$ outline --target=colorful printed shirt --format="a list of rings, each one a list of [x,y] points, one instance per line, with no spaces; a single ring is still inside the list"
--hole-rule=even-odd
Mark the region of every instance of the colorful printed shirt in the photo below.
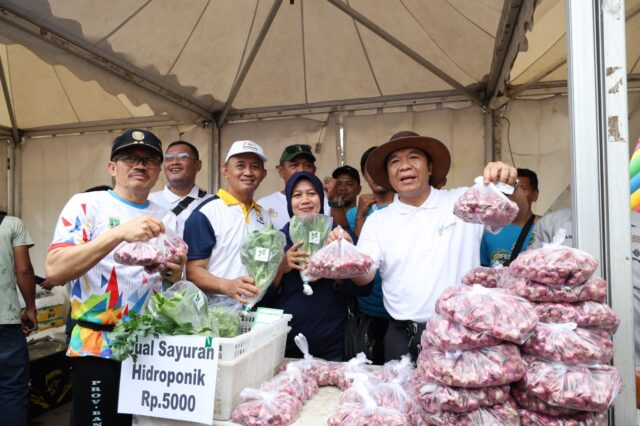
[[[118,320],[132,311],[139,312],[145,307],[151,295],[161,289],[162,278],[159,273],[147,274],[142,266],[132,266],[116,263],[113,257],[117,247],[82,276],[71,282],[70,296],[72,319],[105,325],[115,324]],[[56,248],[81,245],[87,243],[106,231],[143,215],[151,215],[162,219],[166,214],[175,227],[176,216],[152,202],[137,204],[125,200],[112,191],[95,192],[76,194],[67,203],[58,218],[50,251]],[[108,332],[98,331],[76,325],[73,329],[67,355],[71,357],[92,356],[103,358],[113,358],[109,345]]]

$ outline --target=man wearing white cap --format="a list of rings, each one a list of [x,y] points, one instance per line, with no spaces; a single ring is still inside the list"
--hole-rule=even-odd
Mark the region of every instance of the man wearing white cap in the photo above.
[[[267,160],[261,146],[252,141],[244,140],[233,143],[220,170],[227,181],[227,188],[219,189],[215,196],[204,201],[196,208],[186,221],[184,233],[184,238],[188,245],[187,277],[210,296],[210,303],[234,303],[230,299],[243,303],[247,297],[257,296],[258,290],[240,260],[240,250],[248,233],[254,230],[261,230],[270,224],[270,218],[254,200],[254,193],[266,175],[264,164]]]

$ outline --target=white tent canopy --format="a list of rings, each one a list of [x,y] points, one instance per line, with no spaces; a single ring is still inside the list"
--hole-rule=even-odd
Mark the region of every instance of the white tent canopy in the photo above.
[[[131,126],[151,128],[166,141],[184,137],[195,142],[205,163],[198,184],[215,191],[220,154],[237,138],[250,137],[263,144],[272,160],[290,142],[308,142],[319,155],[319,173],[325,175],[344,161],[356,166],[364,148],[384,142],[397,130],[407,129],[441,138],[454,153],[449,186],[463,185],[479,172],[486,159],[496,158],[541,172],[542,195],[536,209],[542,214],[571,180],[567,88],[567,54],[566,5],[564,0],[97,0],[0,0],[0,68],[3,86],[0,102],[0,137],[10,141],[0,152],[10,160],[10,173],[0,176],[0,204],[24,218],[38,245],[32,252],[35,269],[42,274],[42,263],[57,213],[71,194],[97,184],[111,183],[103,165],[115,132]],[[640,135],[640,0],[625,0],[627,71],[631,141]],[[269,162],[269,175],[260,189],[260,196],[283,185]],[[603,13],[614,16],[620,0],[601,0]],[[347,138],[344,146],[337,133],[341,125]]]

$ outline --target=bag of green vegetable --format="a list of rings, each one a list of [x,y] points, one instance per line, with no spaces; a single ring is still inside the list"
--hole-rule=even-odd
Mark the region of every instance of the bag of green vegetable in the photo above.
[[[241,323],[240,310],[235,307],[226,308],[217,304],[216,306],[210,306],[210,322],[213,327],[217,328],[220,337],[227,338],[238,336],[241,332]]]
[[[139,338],[148,337],[157,337],[161,335],[210,335],[214,337],[218,336],[218,329],[209,319],[209,315],[206,296],[193,283],[186,281],[179,281],[162,293],[157,293],[153,296],[147,309],[144,313],[140,314],[133,312],[119,321],[115,326],[113,331],[107,334],[107,339],[110,344],[113,358],[121,361],[129,357],[136,361],[137,357],[134,351],[135,345]]]
[[[333,221],[332,217],[320,214],[311,214],[302,216],[293,216],[290,221],[289,226],[290,237],[293,243],[303,241],[300,251],[307,251],[311,256],[321,249],[332,227]],[[300,272],[303,282],[303,291],[305,295],[310,295],[314,293],[309,285],[309,280],[313,278],[302,271]]]
[[[249,303],[244,308],[246,312],[262,299],[266,291],[273,281],[284,255],[284,249],[286,242],[286,238],[283,233],[275,229],[270,225],[261,231],[257,230],[250,233],[247,238],[241,249],[240,255],[242,264],[246,267],[250,277],[254,279],[255,285],[260,291],[256,297],[249,299]]]
[[[159,321],[163,321],[178,326],[185,326],[190,325],[195,332],[189,334],[201,334],[197,331],[210,326],[207,298],[205,294],[194,284],[189,281],[178,281],[162,293],[157,293],[152,297],[148,308],[152,315],[156,317]]]

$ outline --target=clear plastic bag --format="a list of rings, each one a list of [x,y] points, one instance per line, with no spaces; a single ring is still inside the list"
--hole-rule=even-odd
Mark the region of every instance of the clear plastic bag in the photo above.
[[[525,342],[521,348],[522,353],[532,355],[542,359],[570,364],[594,363],[605,364],[613,358],[613,344],[607,332],[603,330],[579,328],[575,323],[566,323],[552,324],[540,322],[536,327],[534,336]]]
[[[359,276],[365,275],[371,271],[373,267],[373,263],[371,257],[363,253],[354,245],[343,238],[341,238],[330,243],[318,251],[310,257],[309,262],[305,274],[309,276],[333,279],[347,279]]]
[[[353,378],[359,375],[369,376],[373,376],[372,371],[366,366],[372,362],[366,358],[365,354],[361,352],[349,361],[339,364],[338,368],[335,372],[336,386],[343,390],[347,389],[353,383]]]
[[[500,267],[493,268],[481,266],[471,270],[464,275],[461,280],[461,284],[470,285],[477,284],[489,288],[493,288],[497,287],[498,280],[500,276],[508,268]]]
[[[455,425],[458,426],[493,426],[520,425],[517,408],[514,402],[509,398],[504,403],[495,405],[491,407],[483,407],[463,413],[456,413],[444,411],[433,413],[429,413],[426,418],[427,422],[434,425],[447,426]]]
[[[395,381],[401,383],[405,383],[409,381],[415,368],[411,360],[411,356],[407,354],[400,357],[400,360],[392,360],[387,362],[382,366],[382,370],[378,377],[381,381]]]
[[[240,396],[243,402],[238,405],[233,412],[232,417],[233,422],[249,426],[270,425],[278,426],[290,424],[297,418],[302,408],[302,404],[300,400],[288,394],[249,388],[246,388],[241,391]]]
[[[410,406],[414,403],[412,395],[406,390],[402,383],[398,381],[384,382],[372,377],[365,376],[354,380],[360,380],[367,390],[371,398],[375,401],[377,405],[396,409],[405,414],[409,412]],[[353,385],[344,391],[340,397],[340,404],[352,402],[357,403],[365,403],[357,387]]]
[[[528,280],[551,286],[562,286],[566,285],[574,287],[584,283],[592,276],[598,265],[597,259],[584,251],[562,245],[565,240],[565,229],[560,229],[553,238],[552,244],[544,244],[542,248],[522,252],[510,265],[511,270],[518,276]]]
[[[470,286],[455,286],[447,288],[436,302],[436,312],[474,330],[481,331],[502,340],[506,340],[520,345],[529,338],[538,320],[535,309],[530,302],[523,298],[511,294],[502,289],[496,288],[486,288],[479,285]]]
[[[211,327],[206,295],[194,284],[188,281],[179,281],[161,293],[157,293],[152,297],[148,307],[151,314],[157,319],[180,327],[191,326],[194,331],[203,330],[209,335]]]
[[[219,305],[209,306],[209,311],[210,323],[218,329],[220,337],[228,338],[238,336],[241,332],[241,319],[239,305],[235,305],[229,308]]]
[[[525,355],[524,359],[526,366],[526,373],[523,380],[527,391],[551,405],[583,411],[605,411],[611,407],[615,399],[622,389],[622,380],[617,368],[607,365],[569,365],[562,363],[545,361],[529,355]]]
[[[294,244],[302,241],[303,243],[299,250],[309,252],[310,257],[322,248],[332,227],[333,221],[332,217],[320,214],[310,214],[302,216],[294,216],[290,219],[289,226],[289,233],[291,240]],[[310,295],[314,293],[308,282],[314,277],[307,276],[303,270],[300,274],[303,281],[303,290],[306,295]]]
[[[425,329],[421,337],[421,342],[422,348],[433,347],[441,351],[451,351],[472,349],[497,345],[501,343],[500,339],[492,336],[482,331],[478,331],[465,327],[454,321],[441,315],[437,314],[429,319],[426,324]]]
[[[615,313],[608,305],[596,302],[586,301],[587,302],[569,303],[538,303],[534,304],[535,310],[538,315],[541,322],[552,323],[574,323],[581,327],[602,329],[612,334],[616,331],[620,321],[619,317]]]
[[[139,242],[124,243],[118,248],[114,254],[114,260],[119,263],[127,265],[133,265],[144,266],[147,273],[151,274],[164,271],[167,263],[175,263],[180,264],[182,256],[186,256],[188,250],[188,246],[180,236],[169,228],[166,228],[164,233],[146,242]]]
[[[477,409],[483,407],[489,407],[506,401],[509,397],[509,393],[510,389],[509,385],[494,386],[479,388],[467,388],[451,387],[440,384],[435,381],[421,382],[416,388],[416,400],[421,407],[426,411],[432,413],[443,411],[447,411],[461,413]]]
[[[279,266],[284,256],[284,249],[286,242],[286,236],[281,232],[276,230],[271,226],[269,226],[261,231],[255,230],[248,235],[246,240],[241,249],[240,256],[242,264],[246,267],[250,277],[254,279],[255,286],[259,289],[259,293],[256,297],[249,299],[249,304],[245,305],[245,311],[249,310],[264,297],[267,290],[272,283],[276,275]]]
[[[516,346],[512,344],[504,344],[495,346],[465,351],[442,352],[432,348],[423,349],[417,359],[418,369],[426,380],[433,379],[442,384],[449,386],[469,388],[504,385],[521,379],[525,373],[525,365]]]
[[[590,412],[579,413],[569,416],[552,416],[521,408],[519,408],[518,411],[521,426],[608,426],[606,413],[602,412],[598,413],[588,413]]]
[[[309,347],[307,339],[303,334],[300,333],[294,337],[294,341],[303,355],[303,359],[289,363],[295,365],[307,376],[313,378],[316,382],[318,386],[336,386],[339,380],[343,376],[337,372],[342,363],[328,361],[318,358],[313,357],[309,352]]]
[[[508,290],[515,294],[525,298],[530,301],[539,302],[560,302],[573,303],[583,301],[592,301],[602,303],[606,302],[607,294],[607,284],[605,280],[599,277],[593,276],[584,283],[574,287],[565,285],[561,286],[550,286],[532,281],[528,281],[524,278],[516,277],[511,277],[507,279],[499,280],[498,287]]]
[[[372,396],[364,383],[358,380],[353,385],[353,389],[358,395],[361,403],[346,402],[343,406],[339,407],[337,413],[332,416],[328,421],[328,425],[355,426],[406,426],[408,424],[408,417],[401,411],[395,408],[385,406],[378,404]]]
[[[525,387],[523,382],[519,382],[511,386],[511,396],[517,403],[519,407],[547,415],[552,416],[572,416],[581,412],[567,408],[553,406],[548,404],[531,393]]]
[[[506,197],[504,193],[510,194],[513,193],[513,187],[503,183],[490,183],[485,186],[483,177],[479,176],[474,181],[474,185],[465,191],[455,204],[453,210],[454,215],[466,222],[473,223],[484,224],[487,231],[496,234],[505,226],[513,222],[519,210],[517,204]]]
[[[283,371],[261,386],[261,389],[268,391],[275,391],[281,393],[287,393],[299,399],[304,402],[309,400],[317,393],[318,387],[316,380],[312,377],[303,373],[303,371],[296,365],[291,363],[286,366],[285,371]]]

